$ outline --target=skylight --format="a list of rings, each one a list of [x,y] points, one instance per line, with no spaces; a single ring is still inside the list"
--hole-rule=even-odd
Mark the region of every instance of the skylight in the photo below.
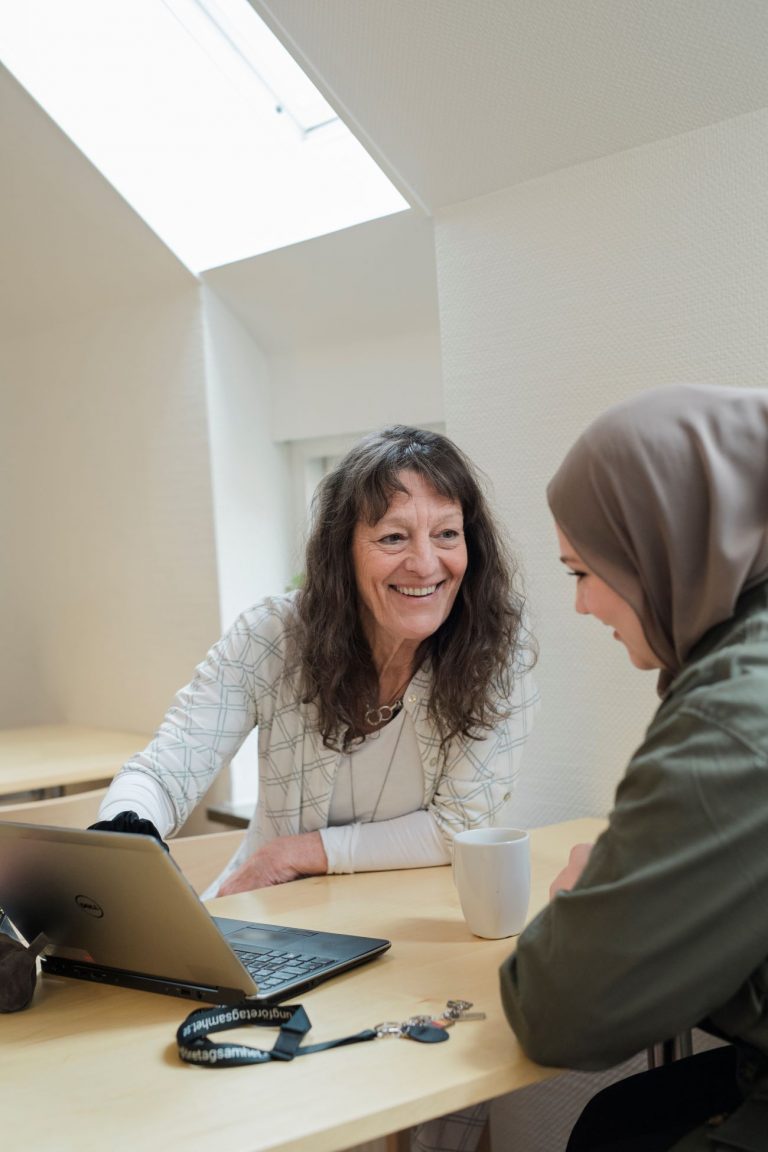
[[[195,273],[408,208],[407,203],[245,0],[17,0],[0,3],[0,60],[182,262]]]

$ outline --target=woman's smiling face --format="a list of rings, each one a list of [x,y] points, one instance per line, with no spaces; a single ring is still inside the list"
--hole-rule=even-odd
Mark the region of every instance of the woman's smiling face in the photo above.
[[[632,664],[642,670],[660,669],[664,666],[648,644],[640,619],[632,607],[585,563],[560,528],[556,525],[560,551],[560,559],[577,579],[575,608],[578,613],[591,615],[612,629],[614,638],[624,644]]]
[[[352,552],[363,625],[373,653],[388,652],[404,644],[417,646],[439,628],[449,615],[467,567],[467,552],[463,529],[463,514],[460,504],[441,495],[417,473],[405,470],[397,476],[406,492],[395,492],[384,516],[373,526],[359,520],[354,530]]]

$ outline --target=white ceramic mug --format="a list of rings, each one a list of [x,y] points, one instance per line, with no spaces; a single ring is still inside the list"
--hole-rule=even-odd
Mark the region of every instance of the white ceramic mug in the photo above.
[[[530,895],[530,845],[528,833],[520,829],[490,827],[466,831],[455,835],[453,845],[453,876],[466,922],[472,933],[480,937],[497,939],[517,935],[525,925]]]

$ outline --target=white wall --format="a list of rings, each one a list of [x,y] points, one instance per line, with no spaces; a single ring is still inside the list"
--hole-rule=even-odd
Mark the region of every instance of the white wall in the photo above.
[[[493,478],[499,506],[524,559],[535,626],[541,645],[539,680],[544,702],[515,808],[521,820],[541,823],[609,809],[616,782],[656,703],[653,678],[631,669],[624,653],[594,621],[574,615],[573,590],[559,566],[543,489],[573,439],[587,422],[612,401],[642,388],[679,380],[764,385],[768,374],[768,220],[764,207],[768,177],[768,112],[763,111],[573,168],[441,211],[436,228],[447,429]]]
[[[4,555],[12,557],[0,608],[4,670],[0,709],[0,726],[59,721],[152,732],[174,693],[217,636],[219,627],[199,291],[193,283],[187,290],[101,310],[0,345],[4,401],[8,404],[2,503]]]
[[[9,175],[0,192],[3,263],[0,281],[0,451],[3,455],[0,488],[0,727],[61,721],[152,732],[170,700],[219,632],[218,595],[213,529],[200,292],[197,282],[4,68],[0,68],[0,149]]]
[[[392,334],[379,340],[357,341],[353,332],[345,343],[298,348],[292,353],[274,354],[270,359],[274,397],[274,431],[276,438],[289,440],[363,432],[391,423],[426,424],[443,420],[443,402],[438,333],[436,329]]]
[[[284,445],[275,444],[271,437],[272,400],[268,367],[263,355],[249,333],[212,291],[204,289],[207,388],[217,562],[222,627],[230,625],[239,612],[266,595],[283,593],[295,569],[295,561],[288,451]]]
[[[34,607],[27,597],[17,602],[17,592],[30,577],[30,560],[23,545],[22,536],[29,532],[24,495],[27,474],[18,468],[17,412],[22,402],[21,390],[9,387],[11,372],[7,348],[0,342],[0,651],[3,655],[0,671],[0,727],[32,724],[44,720],[43,702],[35,688],[40,679],[40,658],[37,644],[29,644],[30,626]]]

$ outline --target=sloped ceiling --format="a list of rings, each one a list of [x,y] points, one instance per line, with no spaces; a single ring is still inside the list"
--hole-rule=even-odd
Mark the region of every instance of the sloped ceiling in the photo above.
[[[304,347],[386,338],[389,334],[438,328],[436,280],[432,221],[419,212],[407,211],[202,273],[202,280],[214,290],[242,320],[267,355]]]
[[[194,285],[196,281],[4,67],[0,66],[0,305],[0,337],[10,338],[161,289]]]
[[[546,174],[557,169],[676,135],[768,105],[768,4],[763,0],[250,0],[413,205],[429,211]]]

